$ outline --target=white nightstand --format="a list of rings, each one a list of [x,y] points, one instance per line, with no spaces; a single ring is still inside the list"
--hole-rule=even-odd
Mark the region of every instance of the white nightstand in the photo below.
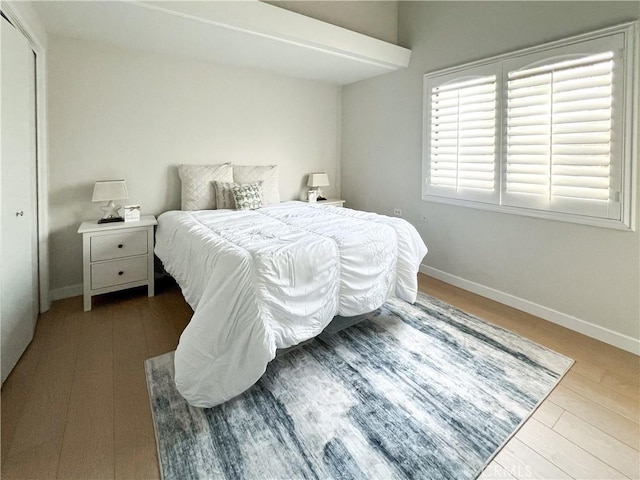
[[[343,207],[344,206],[345,200],[329,198],[326,199],[328,200],[325,200],[317,201],[317,204],[322,205],[331,205],[339,207]]]
[[[153,215],[144,216],[138,221],[99,224],[95,221],[82,222],[77,232],[83,235],[83,275],[84,311],[91,311],[91,300],[92,296],[134,287],[148,285],[148,297],[154,296],[154,259],[153,255],[154,239],[154,226],[158,223]]]

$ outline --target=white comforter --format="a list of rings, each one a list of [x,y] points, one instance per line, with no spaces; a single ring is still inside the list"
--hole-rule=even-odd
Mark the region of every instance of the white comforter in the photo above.
[[[175,356],[175,378],[178,391],[194,406],[209,407],[223,402],[243,392],[261,377],[277,349],[291,346],[318,335],[335,315],[352,316],[375,310],[393,295],[410,302],[416,299],[418,267],[427,249],[414,227],[404,220],[341,208],[294,202],[289,202],[252,211],[215,210],[191,212],[171,211],[159,216],[155,251],[167,270],[177,281],[195,314],[182,334]]]

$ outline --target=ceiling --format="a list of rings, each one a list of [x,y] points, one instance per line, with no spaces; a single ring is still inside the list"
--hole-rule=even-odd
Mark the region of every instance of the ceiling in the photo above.
[[[260,68],[289,76],[344,85],[393,71],[408,66],[411,50],[258,1],[250,0],[225,2],[179,1],[32,1],[33,5],[48,33],[105,42],[123,47],[178,55],[219,63]]]

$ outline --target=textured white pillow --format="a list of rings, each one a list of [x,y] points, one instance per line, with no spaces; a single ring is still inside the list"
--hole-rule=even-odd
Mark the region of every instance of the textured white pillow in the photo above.
[[[213,183],[214,181],[229,182],[233,182],[233,171],[230,163],[215,165],[180,165],[178,169],[182,185],[181,196],[181,209],[185,211],[216,209],[216,204]]]
[[[280,204],[278,173],[278,169],[277,165],[261,166],[251,166],[233,165],[233,180],[235,183],[244,184],[262,181],[262,199],[263,205]]]

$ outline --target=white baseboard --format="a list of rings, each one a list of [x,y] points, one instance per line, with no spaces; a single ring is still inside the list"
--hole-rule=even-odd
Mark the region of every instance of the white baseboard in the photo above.
[[[53,301],[77,296],[83,295],[83,284],[77,284],[69,286],[55,289],[51,290],[51,297]]]
[[[541,318],[629,352],[640,355],[640,339],[633,338],[555,310],[515,296],[462,278],[423,264],[420,267],[420,272],[455,286]]]

